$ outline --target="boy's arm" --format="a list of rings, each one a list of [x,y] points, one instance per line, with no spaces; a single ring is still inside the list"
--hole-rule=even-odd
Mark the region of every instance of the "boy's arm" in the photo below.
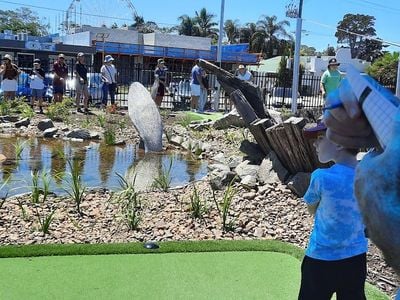
[[[303,195],[303,200],[307,205],[308,210],[311,215],[315,214],[321,199],[321,193],[320,182],[321,180],[320,175],[321,175],[320,170],[317,170],[312,173],[311,177],[310,184],[304,196]]]

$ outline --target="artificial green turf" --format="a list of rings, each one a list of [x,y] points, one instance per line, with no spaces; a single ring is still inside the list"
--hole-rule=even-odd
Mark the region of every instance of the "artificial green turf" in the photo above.
[[[185,112],[185,115],[190,118],[191,121],[207,120],[209,119],[213,121],[221,118],[223,115],[222,113],[216,112],[209,113],[207,112],[201,114],[201,113],[192,112],[188,111],[189,112]]]
[[[215,282],[220,282],[218,286],[224,287],[229,286],[227,291],[220,290],[221,297],[207,296],[211,299],[288,299],[283,296],[287,293],[297,294],[300,273],[299,262],[303,255],[303,250],[293,245],[278,241],[271,240],[253,241],[198,241],[162,242],[158,250],[146,250],[141,243],[109,244],[30,245],[22,246],[0,246],[0,257],[13,259],[0,259],[0,292],[4,293],[10,290],[33,293],[42,292],[49,294],[48,287],[56,287],[64,293],[62,299],[68,299],[74,289],[66,291],[61,287],[70,285],[75,286],[79,284],[87,288],[85,293],[92,293],[100,289],[102,285],[111,286],[112,295],[122,295],[115,298],[107,294],[108,299],[124,299],[125,281],[130,280],[129,286],[136,284],[138,278],[143,278],[143,284],[146,288],[146,296],[150,290],[155,289],[162,294],[152,295],[154,299],[183,299],[180,294],[171,298],[162,296],[175,286],[175,281],[191,284],[185,288],[185,293],[190,293],[190,297],[185,294],[186,299],[204,299],[192,297],[197,296],[210,295],[205,292],[200,292],[199,287],[205,285],[207,290],[215,291],[211,288]],[[258,289],[264,292],[263,287],[255,287],[248,283],[241,285],[244,292],[252,291],[253,296],[244,298],[224,298],[237,283],[242,276],[241,270],[247,274],[244,278],[259,283],[259,276],[273,276],[268,281],[263,277],[262,285],[275,285],[282,277],[279,272],[274,272],[275,268],[282,272],[290,269],[295,279],[291,280],[289,285],[293,284],[291,291],[285,291],[286,286],[281,290],[278,298],[272,298],[258,297]],[[259,270],[259,265],[253,261],[265,262],[257,256],[276,255],[269,252],[277,252],[288,254],[296,259],[292,267],[288,267],[276,259],[276,266],[268,265],[271,269],[265,274]],[[368,299],[380,300],[390,299],[368,283],[366,289]],[[243,255],[243,263],[239,266],[228,265],[239,259],[224,261],[219,254],[228,255],[228,251],[235,255]],[[168,271],[166,277],[171,280],[161,286],[157,285],[160,270]],[[136,259],[143,261],[150,261],[143,267],[136,267]],[[42,275],[36,272],[46,268],[50,273]],[[92,299],[91,294],[85,294],[85,297],[77,297],[81,299]],[[196,274],[203,267],[206,275]],[[172,268],[167,268],[167,264],[172,258]],[[28,282],[33,282],[32,288],[27,289]],[[8,294],[6,298],[0,293],[0,299],[10,299]],[[37,271],[25,274],[32,267]],[[102,292],[100,296],[92,296],[101,299],[105,299]],[[198,276],[202,276],[207,281],[201,282]],[[156,255],[140,255],[147,253],[159,253]],[[189,281],[191,277],[196,278],[193,284]],[[22,297],[13,299],[36,299],[31,297],[26,298]],[[30,257],[27,259],[14,259],[17,257]],[[213,278],[214,273],[222,278]],[[185,274],[186,269],[190,270],[189,275]],[[132,263],[126,261],[131,256]],[[133,299],[127,294],[125,299]],[[74,273],[75,268],[79,270],[78,274]],[[147,299],[147,297],[141,298],[134,297],[134,299]],[[60,256],[58,257],[39,257],[41,256]],[[38,266],[43,259],[44,265]],[[56,282],[49,282],[53,277]],[[135,266],[133,270],[127,267]],[[252,256],[259,258],[252,260]],[[247,267],[254,269],[247,271]],[[221,259],[221,265],[217,262]],[[79,291],[80,295],[85,292]]]
[[[144,255],[72,256],[24,258],[12,258],[0,260],[0,299],[6,299],[295,299],[298,291],[300,278],[300,262],[295,258],[286,254],[267,252],[211,252],[209,253],[175,253],[155,255]]]

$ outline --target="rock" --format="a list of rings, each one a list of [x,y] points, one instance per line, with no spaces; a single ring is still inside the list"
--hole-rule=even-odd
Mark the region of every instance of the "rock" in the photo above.
[[[234,179],[236,175],[235,173],[231,171],[221,170],[213,170],[209,175],[209,181],[211,186],[213,190],[221,190],[226,186]]]
[[[251,200],[254,199],[256,197],[256,193],[254,192],[247,192],[249,193],[245,193],[241,196],[245,199]]]
[[[310,182],[311,174],[309,173],[299,172],[291,178],[287,184],[287,187],[294,193],[299,197],[303,197],[305,193],[306,192]]]
[[[288,178],[290,175],[290,174],[287,169],[283,166],[276,154],[272,151],[266,156],[271,160],[272,164],[272,166],[276,173],[277,173],[278,177],[281,181],[281,182],[285,182]]]
[[[202,151],[204,152],[208,152],[210,151],[212,146],[210,146],[212,145],[206,142],[203,142],[202,145]]]
[[[119,139],[115,141],[114,146],[121,146],[126,144],[126,141],[122,139]]]
[[[22,127],[23,126],[27,127],[30,123],[30,119],[28,118],[24,118],[14,123],[15,127],[18,128]]]
[[[241,144],[239,150],[245,154],[247,154],[246,155],[245,159],[249,160],[252,164],[260,164],[263,159],[265,155],[261,148],[258,144],[251,142],[247,140],[243,140]]]
[[[232,156],[227,159],[227,164],[231,169],[235,169],[241,162],[242,164],[243,158],[242,156]]]
[[[222,164],[227,164],[227,160],[224,154],[222,153],[218,153],[218,154],[212,157],[211,160],[215,161]]]
[[[267,157],[268,158],[264,158],[257,173],[257,175],[258,181],[264,184],[270,184],[268,183],[278,182],[279,180],[278,174],[275,171],[273,167],[273,162]]]
[[[183,141],[184,140],[182,136],[177,135],[173,135],[169,140],[169,143],[176,146],[181,146],[181,145]]]
[[[242,185],[248,188],[253,188],[257,186],[257,181],[256,176],[250,175],[245,175],[240,182],[241,184]]]
[[[55,127],[54,126],[53,121],[50,119],[46,119],[39,121],[39,122],[37,126],[39,130],[44,131],[49,128]]]
[[[0,116],[0,122],[3,123],[9,123],[7,122],[13,123],[17,122],[19,120],[19,116],[6,115],[4,116]]]
[[[45,138],[53,138],[57,132],[58,130],[57,128],[53,127],[54,128],[49,128],[45,130],[44,129],[43,136]]]
[[[182,142],[181,146],[183,149],[193,151],[191,150],[195,148],[195,143],[194,141],[190,139],[187,139]]]
[[[270,116],[274,121],[275,124],[281,124],[283,121],[281,115],[282,114],[278,111],[269,109],[267,111]]]
[[[100,138],[100,134],[97,132],[90,132],[90,139],[93,140],[99,140]]]
[[[235,168],[235,172],[239,175],[238,176],[242,178],[249,175],[255,177],[257,176],[257,173],[260,167],[257,165],[251,165],[249,161],[247,160],[246,160],[241,163]]]
[[[222,164],[218,163],[220,164],[211,164],[206,167],[211,171],[215,171],[214,170],[220,171],[229,172],[230,170],[229,166],[225,165],[226,164]]]
[[[146,152],[158,152],[162,151],[162,140],[163,126],[160,113],[148,90],[139,82],[135,82],[130,85],[128,96],[128,108],[129,116],[144,142]]]
[[[254,234],[253,235],[258,238],[260,238],[264,236],[265,234],[265,230],[261,228],[257,227],[254,231]]]
[[[90,134],[88,130],[84,129],[75,129],[71,131],[66,135],[67,138],[76,139],[89,140],[90,138]]]
[[[0,163],[6,160],[8,158],[6,156],[0,153]]]
[[[225,115],[221,118],[217,120],[214,121],[213,128],[216,129],[220,130],[222,129],[226,129],[233,126],[234,127],[246,127],[246,123],[244,121],[240,116],[237,111],[231,111],[231,112]]]

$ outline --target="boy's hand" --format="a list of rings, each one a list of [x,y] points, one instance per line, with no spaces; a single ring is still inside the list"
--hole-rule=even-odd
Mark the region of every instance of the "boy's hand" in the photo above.
[[[330,140],[347,148],[357,148],[372,147],[378,145],[377,140],[368,121],[362,112],[358,102],[347,80],[343,80],[338,90],[338,94],[334,92],[328,95],[326,104],[328,107],[339,100],[334,98],[338,96],[344,107],[340,107],[330,110],[326,110],[324,114],[324,121],[328,128],[327,132],[327,136]]]

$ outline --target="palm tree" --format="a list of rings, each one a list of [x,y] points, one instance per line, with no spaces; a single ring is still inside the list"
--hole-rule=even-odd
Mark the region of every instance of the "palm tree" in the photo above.
[[[181,23],[176,28],[176,29],[180,35],[194,36],[198,36],[200,35],[197,25],[196,27],[196,22],[194,18],[192,18],[187,15],[183,15],[178,18],[178,19]]]
[[[276,55],[273,50],[276,49],[280,39],[293,39],[286,31],[285,27],[291,24],[286,20],[281,21],[277,22],[277,16],[271,16],[273,17],[263,15],[257,23],[257,30],[251,38],[250,46],[253,51],[260,52],[264,52],[268,58]]]
[[[146,23],[143,17],[144,16],[135,15],[134,19],[134,23],[131,26],[136,30],[141,33],[151,33],[157,31],[158,31],[158,27],[156,23],[153,21],[147,21]]]
[[[238,20],[231,20],[229,19],[225,21],[224,26],[224,30],[226,35],[228,39],[228,43],[230,44],[234,44],[237,43],[237,39],[239,38],[239,29]]]
[[[208,37],[215,38],[218,34],[218,29],[214,28],[219,24],[213,21],[213,19],[217,16],[215,15],[207,12],[206,8],[202,8],[199,12],[195,11],[195,18],[196,26],[198,27],[200,36],[203,37]]]
[[[245,26],[245,27],[240,28],[239,33],[239,42],[242,43],[249,43],[251,42],[251,38],[256,31],[257,31],[257,27],[255,23],[247,23]]]

